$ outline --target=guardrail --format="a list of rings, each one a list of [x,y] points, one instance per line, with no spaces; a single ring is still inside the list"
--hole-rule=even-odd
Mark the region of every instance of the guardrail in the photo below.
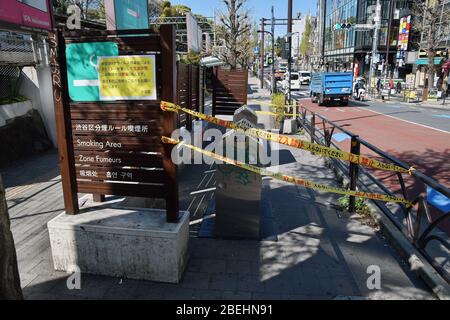
[[[436,241],[441,244],[450,252],[449,242],[433,233],[440,224],[445,220],[450,221],[450,213],[444,214],[435,219],[431,216],[427,199],[421,195],[412,200],[407,190],[404,179],[403,174],[397,172],[396,175],[401,188],[402,196],[413,203],[413,207],[407,208],[404,204],[399,204],[404,216],[406,222],[406,226],[397,219],[393,211],[384,204],[378,201],[374,201],[375,203],[395,225],[402,233],[406,228],[406,236],[413,244],[443,277],[450,284],[450,274],[427,253],[427,246],[432,241]],[[311,137],[311,142],[320,144],[338,149],[342,149],[332,141],[333,134],[337,130],[351,137],[349,151],[354,154],[360,155],[361,149],[361,145],[365,147],[389,162],[408,170],[411,166],[382,150],[341,126],[321,115],[311,111],[297,102],[297,106],[300,113],[300,121],[303,127]],[[349,189],[354,190],[358,189],[369,189],[359,181],[362,174],[389,196],[398,196],[374,176],[365,168],[353,163],[348,164],[336,159],[331,159],[337,169],[349,177]],[[441,184],[417,170],[413,170],[410,175],[418,181],[431,188],[450,199],[450,190]],[[349,206],[349,210],[352,214],[356,211],[355,207],[356,197],[350,197]],[[427,224],[425,228],[421,228],[422,222],[424,218]]]

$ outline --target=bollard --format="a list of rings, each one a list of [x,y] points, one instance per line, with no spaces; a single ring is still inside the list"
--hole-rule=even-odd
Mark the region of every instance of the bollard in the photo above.
[[[311,124],[311,143],[314,143],[315,141],[314,137],[315,135],[315,113],[312,113]]]
[[[356,191],[359,171],[359,164],[358,164],[351,162],[349,167],[350,185],[350,190],[355,191]],[[358,136],[352,136],[351,139],[351,145],[350,152],[359,156],[360,154],[360,143],[358,139]],[[349,212],[351,213],[355,213],[356,211],[356,199],[354,196],[350,196],[349,201]]]

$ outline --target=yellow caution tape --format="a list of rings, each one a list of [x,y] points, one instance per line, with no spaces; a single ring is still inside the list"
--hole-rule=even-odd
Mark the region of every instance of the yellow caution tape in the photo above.
[[[411,174],[414,168],[407,169],[391,164],[385,163],[360,155],[350,153],[337,149],[332,148],[309,142],[309,141],[269,132],[260,129],[254,128],[247,129],[239,126],[239,125],[229,121],[223,120],[179,106],[171,102],[161,101],[160,106],[162,110],[175,112],[182,111],[198,118],[225,128],[231,129],[243,134],[254,137],[272,141],[281,144],[296,148],[302,149],[308,151],[328,157],[350,162],[374,169]]]
[[[296,105],[287,105],[281,106],[271,103],[264,102],[256,100],[249,100],[249,102],[252,102],[256,104],[264,105],[269,106],[275,108],[289,108],[296,107]]]
[[[255,173],[260,175],[269,176],[282,181],[302,186],[306,188],[343,195],[347,195],[352,196],[374,200],[377,200],[385,202],[400,203],[406,204],[409,208],[413,204],[402,198],[374,193],[370,193],[358,191],[354,191],[342,188],[334,187],[316,183],[315,182],[286,175],[279,173],[272,172],[266,169],[257,167],[252,165],[240,162],[194,146],[181,141],[162,136],[162,141],[163,143],[183,146],[210,157]]]
[[[291,114],[282,112],[276,113],[277,112],[263,111],[256,111],[255,110],[256,114],[262,115],[277,116],[295,116],[299,114]]]

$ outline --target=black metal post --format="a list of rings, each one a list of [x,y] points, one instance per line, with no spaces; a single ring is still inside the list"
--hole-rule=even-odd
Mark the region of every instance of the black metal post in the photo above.
[[[315,141],[315,113],[312,114],[311,123],[311,131],[310,129],[311,135],[311,143],[314,143]]]
[[[265,26],[265,20],[263,17],[261,20],[261,32],[260,55],[260,81],[261,89],[265,88],[264,87],[264,65],[265,55],[264,51],[265,47],[264,41],[265,43],[265,35],[264,37],[265,31],[264,32]]]
[[[288,0],[288,19],[287,32],[289,36],[288,39],[288,44],[289,48],[288,55],[288,104],[292,106],[291,86],[292,56],[292,12],[293,8],[292,7],[293,5],[292,0]]]
[[[359,164],[351,162],[349,167],[350,185],[350,190],[355,191],[356,191],[359,171]],[[353,154],[360,155],[360,143],[358,139],[358,136],[352,136],[351,139],[351,145],[350,152]],[[355,213],[356,211],[356,199],[354,196],[350,196],[349,201],[349,212],[351,213]]]

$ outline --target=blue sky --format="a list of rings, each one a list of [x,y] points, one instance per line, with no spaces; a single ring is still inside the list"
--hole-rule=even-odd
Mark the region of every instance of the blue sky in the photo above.
[[[287,12],[288,0],[248,0],[247,8],[248,8],[253,20],[258,20],[262,17],[267,18],[271,18],[271,6],[274,6],[275,10],[275,18],[287,18]],[[194,13],[198,13],[210,17],[214,17],[214,10],[224,8],[222,0],[171,0],[172,5],[183,4],[189,6]],[[316,12],[316,0],[293,0],[293,15],[295,19],[298,11],[304,14],[309,12],[314,16]],[[283,36],[286,32],[288,27],[284,26],[282,27],[277,27],[276,32],[276,36]]]

